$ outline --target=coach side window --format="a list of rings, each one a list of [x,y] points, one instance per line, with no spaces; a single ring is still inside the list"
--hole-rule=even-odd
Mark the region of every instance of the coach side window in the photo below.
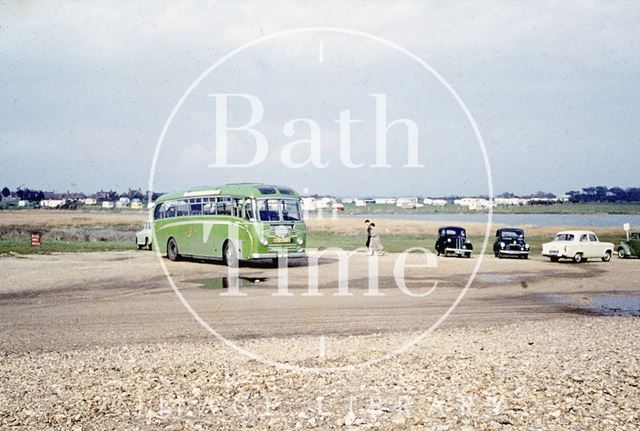
[[[235,198],[233,200],[233,216],[241,218],[243,217],[243,199]]]
[[[176,202],[170,202],[172,203],[162,204],[165,205],[164,218],[176,217]]]
[[[215,196],[210,198],[203,198],[203,213],[206,215],[215,215],[216,213],[216,200]]]
[[[218,197],[217,200],[217,214],[220,215],[226,215],[230,216],[232,214],[231,203],[231,198],[229,197]]]
[[[188,201],[184,200],[181,200],[177,202],[177,206],[176,210],[177,210],[176,216],[188,216],[190,210]]]
[[[157,205],[156,206],[154,212],[154,219],[160,219],[164,218],[165,207],[164,202],[163,204]]]
[[[201,198],[194,198],[196,199],[191,199],[189,200],[190,206],[190,215],[201,215],[203,212],[202,208],[203,208],[202,200],[204,200]]]

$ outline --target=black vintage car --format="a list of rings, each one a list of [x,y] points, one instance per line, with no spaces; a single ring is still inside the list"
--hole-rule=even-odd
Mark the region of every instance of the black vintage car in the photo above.
[[[438,232],[438,238],[435,245],[436,251],[438,256],[441,255],[447,256],[449,254],[454,254],[458,256],[464,256],[470,259],[473,248],[472,244],[467,238],[465,229],[461,227],[451,226],[444,227],[441,227]]]
[[[505,228],[496,230],[496,236],[493,248],[495,257],[501,258],[505,256],[515,256],[521,258],[527,259],[530,251],[530,246],[525,240],[525,234],[522,229],[514,228]]]
[[[636,257],[640,257],[640,232],[632,232],[629,239],[620,243],[617,249],[619,258],[623,259],[634,256]]]

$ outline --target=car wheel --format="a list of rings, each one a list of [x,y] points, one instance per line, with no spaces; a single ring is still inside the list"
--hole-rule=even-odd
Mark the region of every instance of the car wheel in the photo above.
[[[624,249],[622,248],[621,247],[618,251],[618,257],[621,259],[625,259],[626,257],[626,253]]]
[[[137,245],[138,249],[141,250],[142,250],[143,246],[144,245],[138,244]]]
[[[224,264],[230,267],[237,268],[238,266],[238,259],[235,247],[231,246],[230,242],[228,240],[223,247],[223,260]]]
[[[468,258],[472,257],[471,256],[471,253],[469,252],[467,253],[465,253],[465,257]]]
[[[527,258],[528,260],[529,255],[528,254],[524,254],[523,256],[522,254],[522,258],[526,260]]]
[[[499,253],[496,253],[496,256],[500,259],[502,259],[504,257],[501,253],[497,252]]]
[[[148,250],[153,250],[153,246],[152,243],[149,243],[148,246]]]
[[[555,256],[551,256],[553,257],[550,257],[550,261],[553,262],[557,262],[559,261],[559,257]]]
[[[494,252],[494,256],[496,257],[500,257],[500,256],[499,252]]]
[[[576,253],[573,258],[573,262],[576,263],[580,263],[584,261],[584,259],[582,253]]]
[[[612,256],[611,251],[606,251],[603,257],[601,258],[603,262],[608,262],[610,261]]]
[[[178,251],[178,247],[177,242],[174,238],[170,238],[167,245],[167,256],[171,261],[175,261],[179,260],[180,256]]]

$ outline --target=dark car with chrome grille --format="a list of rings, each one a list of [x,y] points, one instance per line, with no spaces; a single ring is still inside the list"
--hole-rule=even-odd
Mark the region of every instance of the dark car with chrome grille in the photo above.
[[[516,228],[503,228],[497,230],[494,245],[493,244],[494,255],[499,258],[510,256],[527,259],[530,251],[530,245],[526,242],[524,230]]]
[[[446,256],[450,254],[470,258],[472,253],[473,247],[471,243],[468,239],[464,228],[455,226],[445,226],[438,229],[438,237],[435,246],[437,254]]]

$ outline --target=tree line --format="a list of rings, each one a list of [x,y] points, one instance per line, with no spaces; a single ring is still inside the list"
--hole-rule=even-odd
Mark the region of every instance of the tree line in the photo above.
[[[74,200],[81,199],[88,197],[94,197],[98,202],[105,201],[113,201],[117,200],[121,197],[127,197],[130,199],[138,199],[144,202],[149,195],[139,190],[131,189],[125,193],[119,193],[112,190],[106,191],[102,190],[91,195],[86,195],[83,193],[58,193],[19,187],[13,193],[8,187],[4,186],[1,191],[2,198],[6,199],[12,196],[18,199],[33,202],[38,202],[45,199],[56,199],[65,198]],[[151,195],[153,200],[157,199],[163,193],[155,192]]]
[[[598,202],[640,202],[640,187],[633,187],[624,189],[620,187],[593,186],[582,188],[582,191],[569,191],[567,194],[571,202],[579,203]]]

